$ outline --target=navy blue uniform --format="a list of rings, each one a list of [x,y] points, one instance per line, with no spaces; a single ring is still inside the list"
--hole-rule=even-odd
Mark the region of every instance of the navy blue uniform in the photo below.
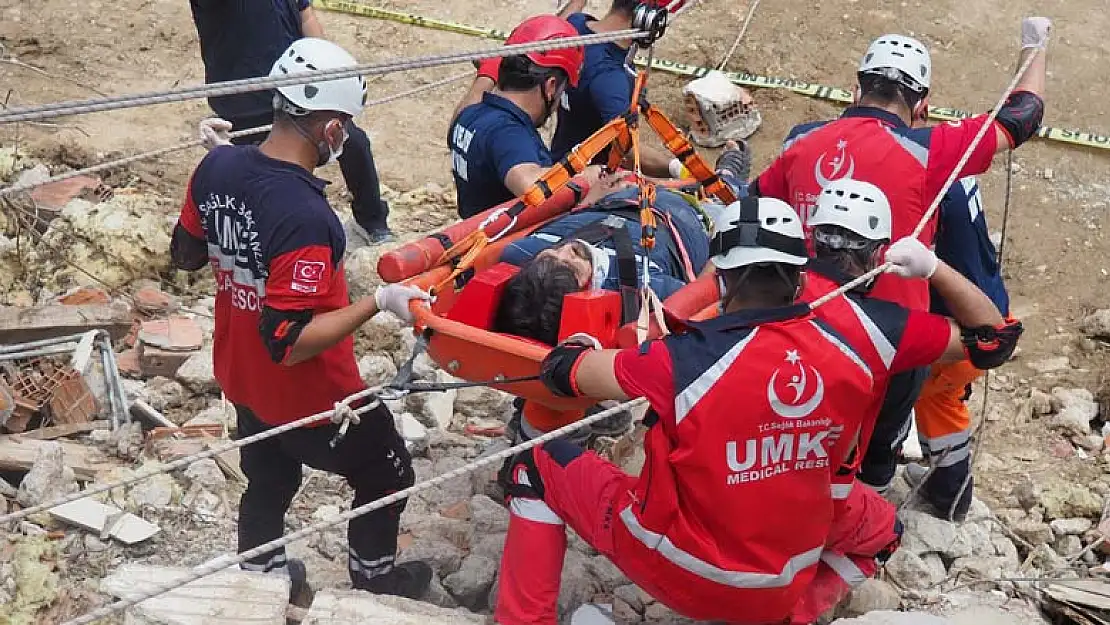
[[[312,0],[190,0],[194,21],[198,32],[207,83],[219,82],[268,75],[275,60],[294,41],[302,37],[300,12],[309,7]],[[257,91],[234,95],[209,98],[210,107],[222,118],[231,120],[269,115],[272,107],[272,91]]]
[[[289,45],[303,37],[301,12],[311,6],[311,0],[190,0],[195,25],[198,31],[206,83],[229,81],[268,75],[274,62]],[[389,206],[380,196],[380,184],[369,140],[365,132],[351,122],[347,128],[349,136],[339,163],[348,189],[352,197],[352,211],[356,222],[372,235],[386,231]],[[273,91],[265,90],[208,99],[209,105],[216,114],[233,124],[235,131],[273,124]],[[267,133],[259,133],[233,139],[236,144],[255,144],[265,140]]]
[[[568,86],[562,98],[557,127],[552,140],[551,152],[555,160],[561,159],[573,148],[613,119],[627,112],[630,105],[634,83],[633,76],[625,70],[627,50],[612,42],[586,46],[585,56],[578,87]],[[592,33],[588,26],[596,18],[583,13],[577,13],[566,18],[583,36]]]
[[[504,184],[505,177],[514,166],[525,163],[534,163],[545,168],[550,167],[554,162],[528,113],[509,100],[493,93],[486,93],[480,102],[464,108],[450,128],[448,140],[452,158],[452,170],[457,192],[460,217],[467,218],[516,197]]]
[[[638,189],[628,188],[607,196],[597,208],[583,210],[560,217],[543,226],[531,235],[518,240],[505,248],[500,260],[521,266],[539,253],[589,224],[604,220],[614,208],[635,210]],[[695,208],[680,195],[660,189],[656,199],[655,210],[670,217],[695,272],[700,272],[708,260],[709,254],[708,237]],[[660,223],[654,248],[648,254],[650,266],[650,285],[659,298],[666,298],[686,284],[688,279],[682,259],[675,256],[671,230]],[[614,247],[611,240],[595,244],[610,255],[609,270],[600,288],[609,290],[619,290],[619,280]],[[638,219],[626,219],[625,224],[637,258],[637,270],[642,272],[644,249],[640,246],[641,226]]]
[[[972,176],[958,181],[950,188],[941,204],[941,211],[935,251],[938,257],[964,276],[983,291],[1005,316],[1009,311],[1009,298],[1004,283],[996,249],[990,238],[978,180]],[[946,304],[935,291],[931,291],[931,312],[951,316]]]

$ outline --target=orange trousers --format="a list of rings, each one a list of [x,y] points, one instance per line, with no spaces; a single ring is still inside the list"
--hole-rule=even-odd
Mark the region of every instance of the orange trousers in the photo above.
[[[914,409],[919,438],[926,461],[937,467],[922,491],[927,500],[943,512],[950,510],[957,496],[962,500],[955,508],[958,517],[961,509],[965,514],[971,500],[970,484],[962,495],[960,491],[970,470],[971,417],[966,402],[970,394],[970,384],[984,374],[967,360],[957,362],[932,365],[930,374],[916,403]]]

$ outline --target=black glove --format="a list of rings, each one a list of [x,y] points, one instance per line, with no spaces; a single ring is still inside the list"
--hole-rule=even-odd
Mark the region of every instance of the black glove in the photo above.
[[[1009,360],[1016,348],[1017,342],[1023,332],[1023,326],[1019,320],[1008,318],[1000,325],[995,327],[985,326],[979,328],[963,329],[961,337],[968,358],[975,367],[981,370],[993,369],[1000,366]]]
[[[549,352],[541,364],[540,380],[552,393],[558,396],[571,398],[580,396],[575,382],[573,378],[576,364],[582,356],[597,347],[596,341],[587,336],[573,335]]]
[[[721,153],[716,162],[715,169],[717,172],[725,171],[732,174],[742,181],[747,181],[750,176],[751,164],[751,154],[747,142],[741,141],[737,149],[727,149]]]

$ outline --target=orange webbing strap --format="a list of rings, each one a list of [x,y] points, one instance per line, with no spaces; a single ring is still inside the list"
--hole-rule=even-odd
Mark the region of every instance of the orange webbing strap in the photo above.
[[[432,290],[433,294],[452,283],[457,277],[471,268],[480,254],[490,242],[508,232],[518,215],[526,210],[540,205],[568,183],[576,175],[582,172],[599,153],[628,134],[627,122],[621,117],[610,122],[573,149],[558,163],[547,170],[521,197],[521,201],[511,207],[506,214],[511,222],[503,231],[492,236],[486,232],[485,227],[479,228],[456,243],[442,255],[437,264],[458,259],[452,272]]]
[[[735,194],[731,188],[721,180],[710,166],[697,152],[693,146],[665,115],[653,106],[649,104],[645,109],[648,123],[659,136],[669,151],[682,162],[686,168],[704,188],[706,192],[727,204],[737,201]]]

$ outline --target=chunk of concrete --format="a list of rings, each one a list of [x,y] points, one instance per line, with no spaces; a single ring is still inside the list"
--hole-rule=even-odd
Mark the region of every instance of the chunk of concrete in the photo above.
[[[248,623],[252,625],[284,625],[290,587],[288,577],[227,569],[187,584],[169,592],[142,602],[128,609],[126,622],[137,625],[222,625],[228,623]],[[100,591],[121,598],[132,598],[163,584],[179,579],[188,573],[189,569],[135,564],[125,564],[101,582]]]
[[[426,603],[394,596],[378,595],[355,591],[322,591],[317,594],[302,625],[428,625],[432,623],[439,625],[478,625],[485,622],[484,617],[460,609],[450,610]]]
[[[103,504],[89,497],[51,508],[48,512],[51,516],[66,523],[77,526],[101,535],[105,534],[127,545],[135,544],[149,539],[160,531],[159,527],[133,514],[127,513],[114,506]]]

